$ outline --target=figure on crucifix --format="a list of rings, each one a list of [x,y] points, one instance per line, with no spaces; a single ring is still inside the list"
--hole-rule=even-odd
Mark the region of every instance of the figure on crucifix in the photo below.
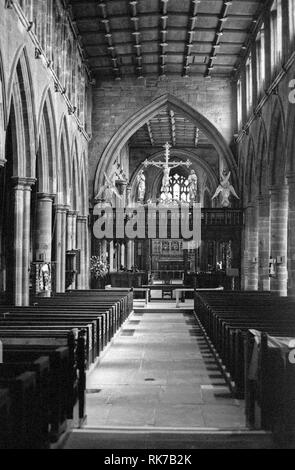
[[[167,142],[164,147],[165,149],[165,161],[153,161],[149,162],[147,159],[144,163],[144,167],[146,168],[149,166],[154,166],[159,168],[163,168],[163,176],[161,188],[161,193],[164,194],[164,201],[167,202],[169,198],[168,197],[170,181],[170,173],[171,169],[182,166],[190,167],[192,163],[188,160],[185,162],[170,161],[170,153],[171,145]]]

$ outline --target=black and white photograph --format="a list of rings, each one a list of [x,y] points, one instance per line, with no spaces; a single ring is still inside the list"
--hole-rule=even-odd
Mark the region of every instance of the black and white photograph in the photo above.
[[[97,465],[136,468],[158,465],[197,465],[200,450],[270,450],[295,449],[295,0],[0,0],[0,450],[97,450]]]

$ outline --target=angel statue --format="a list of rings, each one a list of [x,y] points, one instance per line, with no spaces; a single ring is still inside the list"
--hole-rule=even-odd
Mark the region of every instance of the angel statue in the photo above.
[[[137,177],[138,189],[138,198],[139,202],[143,203],[144,201],[146,189],[146,178],[143,170],[140,170],[140,171]]]
[[[99,191],[95,198],[96,202],[100,200],[101,196],[103,196],[103,202],[107,204],[112,205],[113,195],[115,194],[119,199],[123,199],[122,198],[117,189],[114,182],[112,180],[113,175],[112,174],[109,178],[105,172],[104,174],[105,178],[105,182],[106,181],[104,185]]]
[[[230,203],[229,198],[231,194],[238,199],[240,199],[239,198],[234,188],[230,183],[229,180],[231,175],[230,171],[227,175],[225,170],[224,170],[220,177],[220,184],[217,189],[212,199],[213,201],[220,193],[221,195],[221,207],[226,208],[230,207]]]
[[[192,203],[196,202],[197,198],[198,186],[198,180],[195,170],[191,170],[191,172],[188,178],[189,188],[189,198],[191,203]]]

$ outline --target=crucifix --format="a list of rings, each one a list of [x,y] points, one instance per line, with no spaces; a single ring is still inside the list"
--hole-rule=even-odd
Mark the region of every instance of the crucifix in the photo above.
[[[186,166],[188,169],[192,164],[190,160],[188,160],[185,162],[170,161],[170,149],[173,147],[167,142],[164,147],[165,149],[165,161],[150,161],[146,160],[143,164],[146,169],[149,166],[154,166],[159,168],[163,168],[164,175],[163,175],[161,191],[165,195],[165,199],[167,198],[169,191],[170,177],[170,173],[171,169],[181,166]]]

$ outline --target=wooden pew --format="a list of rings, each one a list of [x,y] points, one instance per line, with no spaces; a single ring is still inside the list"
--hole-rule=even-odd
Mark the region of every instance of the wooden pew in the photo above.
[[[13,376],[18,376],[28,371],[35,373],[36,384],[35,395],[35,402],[32,409],[32,414],[30,421],[32,428],[27,431],[31,434],[32,445],[36,446],[36,448],[44,448],[48,447],[49,441],[49,412],[48,408],[49,400],[49,386],[50,376],[49,372],[50,368],[49,362],[49,358],[45,356],[41,356],[34,360],[25,362],[7,363],[0,364],[0,381],[1,381],[8,377],[9,379]]]
[[[1,388],[0,384],[0,449],[8,449],[10,443],[12,438],[11,433],[11,401],[9,391],[7,388]]]
[[[9,389],[9,396],[11,404],[10,409],[11,436],[7,444],[9,448],[27,449],[34,448],[34,441],[36,437],[34,423],[34,419],[37,415],[38,396],[36,390],[36,374],[33,372],[27,372],[19,374],[16,373],[12,370],[7,370],[1,373],[0,378],[0,387]]]
[[[67,423],[67,419],[73,419],[73,409],[78,398],[77,380],[70,368],[70,355],[68,347],[63,347],[57,348],[49,346],[42,346],[22,345],[16,346],[7,344],[4,348],[4,364],[9,366],[10,364],[26,362],[33,362],[37,360],[42,356],[48,357],[50,365],[49,376],[49,393],[47,407],[49,415],[48,417],[49,423],[49,437],[50,441],[55,442],[66,429]]]

